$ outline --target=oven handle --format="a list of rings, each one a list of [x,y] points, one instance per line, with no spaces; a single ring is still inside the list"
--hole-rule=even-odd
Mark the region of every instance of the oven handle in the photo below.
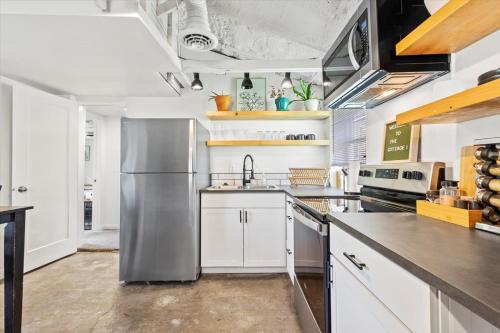
[[[349,35],[348,44],[348,54],[351,62],[355,70],[359,70],[360,68],[360,66],[355,56],[353,48],[353,40],[354,34],[358,26],[358,25],[357,21],[356,23],[351,30]]]
[[[365,196],[361,196],[360,199],[365,201],[385,207],[386,207],[400,211],[415,213],[415,208],[406,205],[395,203],[391,203],[387,201],[379,199],[377,199]]]
[[[327,226],[317,220],[302,209],[296,204],[292,205],[294,211],[293,212],[294,218],[301,223],[311,229],[315,230],[318,234],[322,236],[326,236],[328,235]]]

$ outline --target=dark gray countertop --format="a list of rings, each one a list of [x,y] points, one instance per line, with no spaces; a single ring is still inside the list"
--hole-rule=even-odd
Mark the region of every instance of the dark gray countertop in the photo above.
[[[330,220],[336,225],[429,284],[435,287],[494,325],[500,329],[500,236],[481,231],[473,230],[417,215],[409,213],[341,213],[329,215]]]
[[[249,190],[231,189],[217,190],[201,189],[200,192],[205,193],[260,193],[285,192],[290,195],[296,197],[336,197],[340,198],[347,197],[356,197],[357,195],[344,194],[343,190],[335,188],[330,187],[308,186],[300,186],[296,187],[288,186],[279,186],[279,189],[267,189]]]

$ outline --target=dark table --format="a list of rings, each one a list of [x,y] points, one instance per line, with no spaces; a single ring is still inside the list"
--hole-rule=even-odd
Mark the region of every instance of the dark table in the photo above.
[[[4,298],[5,306],[4,310],[5,328],[5,333],[16,333],[21,332],[22,314],[23,280],[25,225],[25,220],[26,210],[33,209],[33,206],[18,207],[4,206],[0,206],[0,224],[7,224],[4,233]]]

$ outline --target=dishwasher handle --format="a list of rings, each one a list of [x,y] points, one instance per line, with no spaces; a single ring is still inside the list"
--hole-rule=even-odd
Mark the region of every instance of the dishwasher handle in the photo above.
[[[309,228],[314,230],[319,234],[322,236],[327,236],[328,234],[327,226],[316,219],[302,209],[296,204],[292,204],[293,210],[294,220],[295,220],[301,223]]]

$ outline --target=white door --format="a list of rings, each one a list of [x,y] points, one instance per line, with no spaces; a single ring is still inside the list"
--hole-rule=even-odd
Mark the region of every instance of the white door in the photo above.
[[[77,203],[78,193],[78,110],[75,102],[22,85],[15,84],[13,90],[12,143],[12,205],[34,205],[34,210],[28,211],[27,218],[25,248],[25,271],[31,270],[70,254],[76,252],[76,224],[78,220],[78,207]]]
[[[285,210],[281,208],[271,209],[273,208],[251,208],[245,209],[244,238],[244,267],[286,267],[286,233]]]
[[[222,209],[201,209],[201,263],[202,267],[243,267],[243,209],[230,208]]]
[[[389,332],[394,333],[411,332],[408,328],[377,298],[348,270],[338,260],[331,256],[331,261],[333,265],[333,287],[331,297],[332,310],[331,321],[332,333],[353,333],[358,332],[385,333]]]

